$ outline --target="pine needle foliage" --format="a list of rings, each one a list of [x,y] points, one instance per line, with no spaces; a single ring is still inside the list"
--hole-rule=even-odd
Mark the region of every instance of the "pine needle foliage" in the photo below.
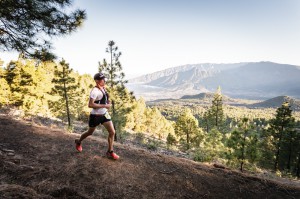
[[[54,77],[52,81],[53,84],[54,82],[54,88],[52,89],[52,93],[58,95],[59,97],[57,101],[52,101],[52,106],[51,108],[57,112],[62,116],[66,114],[69,128],[71,125],[71,118],[70,107],[69,105],[71,100],[75,97],[74,92],[78,85],[75,85],[75,78],[70,75],[72,73],[72,69],[70,69],[69,64],[63,59],[59,64],[61,65],[59,66],[55,66]]]
[[[67,13],[66,11],[72,4],[72,0],[53,0],[49,1],[39,0],[0,0],[0,50],[7,51],[16,51],[23,54],[26,57],[34,58],[42,60],[51,60],[55,58],[55,55],[51,51],[52,46],[51,41],[52,37],[66,35],[72,33],[79,27],[86,18],[86,14],[84,10],[74,10]]]

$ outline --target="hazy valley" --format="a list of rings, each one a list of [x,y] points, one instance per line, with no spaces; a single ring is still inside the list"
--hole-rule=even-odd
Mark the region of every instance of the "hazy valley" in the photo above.
[[[147,101],[159,99],[178,99],[186,95],[195,95],[200,93],[213,92],[220,86],[223,94],[232,98],[264,100],[280,96],[290,96],[296,98],[300,98],[300,66],[281,64],[269,62],[254,62],[250,63],[222,64],[210,64],[210,63],[180,66],[160,71],[129,80],[127,87],[138,97],[142,96]]]

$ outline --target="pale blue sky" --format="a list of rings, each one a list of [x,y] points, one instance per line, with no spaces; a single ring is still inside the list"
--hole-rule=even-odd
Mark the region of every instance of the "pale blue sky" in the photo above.
[[[131,78],[140,75],[153,72],[167,68],[186,64],[207,63],[227,63],[261,61],[271,61],[281,63],[300,65],[300,0],[294,0],[180,0],[143,0],[74,0],[74,7],[87,10],[87,19],[82,27],[72,35],[53,40],[55,51],[58,57],[66,59],[70,66],[81,73],[88,73],[93,74],[97,72],[98,62],[109,56],[105,51],[109,40],[114,40],[123,54],[120,59],[127,78]],[[0,58],[5,60],[14,58],[15,54],[1,52]]]

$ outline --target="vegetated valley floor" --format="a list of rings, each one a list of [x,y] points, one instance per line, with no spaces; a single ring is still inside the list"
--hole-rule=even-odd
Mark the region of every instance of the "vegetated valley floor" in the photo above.
[[[150,153],[145,150],[116,143],[115,149],[121,157],[117,162],[103,156],[106,150],[107,144],[106,140],[95,137],[90,137],[83,142],[83,153],[75,152],[74,139],[80,135],[71,134],[59,129],[53,129],[49,127],[36,125],[30,122],[13,119],[9,116],[1,115],[0,122],[0,198],[40,198],[44,199],[49,198],[146,198],[247,198],[300,198],[300,189],[299,184],[285,184],[247,175],[233,170],[215,167],[191,161],[186,159]]]

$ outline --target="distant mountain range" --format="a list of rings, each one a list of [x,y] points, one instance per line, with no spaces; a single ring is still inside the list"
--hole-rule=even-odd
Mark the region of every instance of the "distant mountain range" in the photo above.
[[[250,108],[276,108],[281,107],[284,102],[288,102],[291,107],[292,110],[296,111],[300,111],[300,100],[287,96],[280,96],[266,100],[260,102],[254,103],[250,103],[249,105],[249,101],[246,105],[242,100],[237,99],[233,99],[227,96],[222,95],[222,100],[224,104],[229,104],[239,106],[244,106]],[[212,101],[214,97],[214,93],[199,93],[201,94],[193,95],[186,95],[179,99],[181,100],[192,99],[205,101],[206,100],[211,102]]]
[[[288,102],[291,107],[292,110],[296,111],[300,111],[300,100],[292,98],[288,96],[279,96],[277,97],[263,101],[258,103],[255,103],[247,106],[250,108],[276,108],[281,107],[281,106],[284,102]]]
[[[300,67],[295,65],[281,64],[270,62],[248,62],[246,63],[224,64],[212,64],[210,63],[180,66],[149,74],[129,80],[127,87],[138,97],[142,96],[145,100],[150,100],[171,98],[178,99],[185,95],[192,95],[209,92],[215,92],[218,86],[221,86],[222,94],[226,95],[233,98],[256,99],[266,99],[278,96],[290,96],[296,98],[300,98]]]
[[[181,99],[198,99],[203,100],[207,99],[211,100],[213,99],[215,94],[213,93],[200,93],[196,95],[185,95],[180,98]]]

